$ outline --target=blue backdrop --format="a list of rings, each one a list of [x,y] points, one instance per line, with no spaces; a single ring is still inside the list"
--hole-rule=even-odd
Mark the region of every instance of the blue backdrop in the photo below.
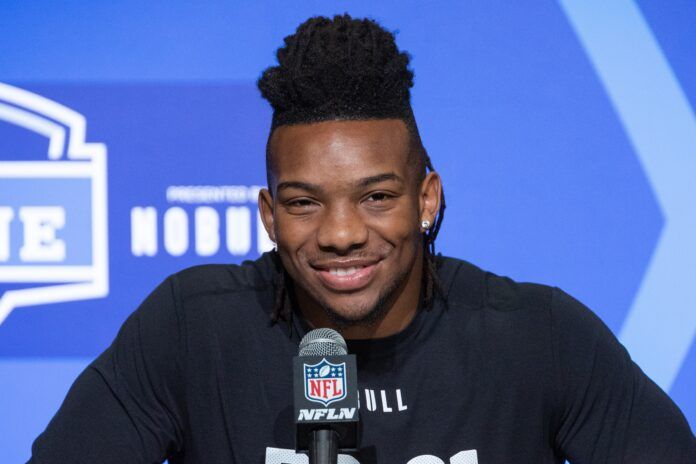
[[[107,346],[126,317],[158,282],[177,269],[203,262],[236,262],[256,256],[270,245],[256,218],[256,192],[265,184],[264,149],[271,112],[254,87],[261,70],[274,63],[274,51],[301,21],[312,15],[343,13],[373,17],[397,34],[398,45],[411,53],[415,72],[414,107],[425,144],[443,178],[449,204],[438,250],[516,279],[558,285],[590,306],[622,340],[636,361],[677,403],[696,426],[696,295],[696,120],[693,109],[696,96],[696,3],[683,0],[664,2],[653,0],[499,2],[495,1],[349,1],[80,2],[10,1],[0,5],[0,463],[27,460],[31,441],[46,426],[78,372]]]

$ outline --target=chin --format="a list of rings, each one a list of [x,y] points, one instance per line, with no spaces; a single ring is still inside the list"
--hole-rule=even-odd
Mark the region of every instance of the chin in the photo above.
[[[388,306],[383,303],[380,298],[372,302],[358,302],[351,304],[345,305],[327,303],[322,305],[329,319],[338,327],[366,326],[370,326],[382,320],[386,314]]]

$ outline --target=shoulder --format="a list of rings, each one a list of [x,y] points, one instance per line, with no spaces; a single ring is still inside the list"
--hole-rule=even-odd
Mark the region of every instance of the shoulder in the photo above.
[[[438,274],[440,278],[448,305],[465,306],[474,309],[481,309],[505,312],[528,310],[549,309],[554,300],[553,294],[558,290],[548,285],[525,282],[519,282],[505,276],[500,276],[488,271],[483,270],[475,265],[461,259],[439,256],[437,262]]]
[[[590,368],[598,352],[621,363],[628,359],[626,351],[603,321],[589,308],[560,288],[536,283],[521,282],[483,270],[468,262],[452,258],[440,257],[438,270],[444,289],[448,308],[454,309],[453,313],[474,322],[483,335],[506,341],[497,343],[496,349],[503,349],[506,345],[515,350],[524,349],[552,349],[557,360],[581,370]]]
[[[175,273],[168,278],[172,296],[167,305],[171,308],[167,311],[176,318],[183,338],[190,346],[211,347],[209,339],[225,340],[225,344],[239,345],[234,340],[240,340],[245,336],[267,330],[275,298],[275,289],[278,272],[273,255],[266,253],[256,260],[237,265],[214,264],[194,266]]]
[[[255,261],[246,261],[241,264],[210,264],[194,266],[175,273],[169,278],[175,286],[180,299],[185,300],[199,296],[252,291],[265,291],[274,285],[277,273],[277,266],[270,253],[265,253]]]
[[[521,282],[483,270],[468,262],[458,259],[446,257],[438,257],[438,271],[448,308],[462,308],[460,312],[468,318],[485,319],[487,329],[501,336],[513,331],[516,337],[524,334],[556,344],[561,340],[561,346],[572,346],[575,350],[579,345],[592,346],[602,341],[613,345],[617,343],[613,334],[593,311],[567,293],[557,287],[537,283]]]

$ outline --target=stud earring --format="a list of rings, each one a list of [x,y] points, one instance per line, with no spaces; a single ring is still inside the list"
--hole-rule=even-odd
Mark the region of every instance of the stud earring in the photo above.
[[[430,225],[430,221],[426,220],[422,220],[421,225],[421,227],[425,230],[429,229]]]

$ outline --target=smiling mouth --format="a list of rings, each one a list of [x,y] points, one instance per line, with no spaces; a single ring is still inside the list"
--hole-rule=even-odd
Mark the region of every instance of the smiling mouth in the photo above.
[[[330,274],[333,276],[349,276],[354,274],[360,270],[364,269],[364,266],[358,266],[360,267],[340,268],[333,268],[329,269]]]
[[[330,265],[324,267],[314,268],[315,271],[323,285],[325,287],[333,291],[343,291],[343,292],[360,290],[368,285],[371,281],[379,264],[379,262],[359,264],[348,266],[334,267]]]

